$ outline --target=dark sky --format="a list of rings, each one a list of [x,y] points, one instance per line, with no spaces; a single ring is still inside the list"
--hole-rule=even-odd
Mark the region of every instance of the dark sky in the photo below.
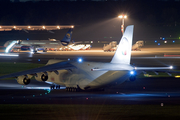
[[[127,1],[109,2],[40,2],[32,3],[34,2],[16,3],[1,3],[0,11],[0,24],[3,25],[64,25],[71,24],[75,25],[73,36],[75,40],[110,40],[119,40],[121,35],[120,29],[121,21],[117,16],[123,13],[128,15],[128,19],[125,20],[125,26],[133,24],[135,25],[134,38],[136,40],[152,40],[157,39],[161,36],[165,37],[169,37],[171,34],[171,37],[178,38],[180,35],[180,6],[180,2],[176,2],[173,0],[165,1],[167,2],[156,0],[125,0]],[[19,35],[15,35],[13,39],[21,39],[21,35],[19,32]],[[2,33],[0,33],[0,40],[4,39]],[[43,36],[42,39],[48,38],[50,36]]]

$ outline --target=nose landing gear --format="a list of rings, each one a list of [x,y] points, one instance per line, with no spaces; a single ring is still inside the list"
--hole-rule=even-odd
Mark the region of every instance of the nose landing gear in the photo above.
[[[60,89],[60,85],[53,85],[51,86],[50,87],[51,90],[57,89]]]

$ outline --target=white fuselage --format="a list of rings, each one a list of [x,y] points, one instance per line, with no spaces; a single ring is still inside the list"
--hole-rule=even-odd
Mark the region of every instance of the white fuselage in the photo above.
[[[23,40],[21,43],[21,45],[33,46],[37,45],[36,46],[47,48],[58,48],[62,47],[62,43],[61,45],[60,41],[56,41],[42,40],[26,40],[28,41]]]
[[[52,82],[56,84],[63,85],[64,85],[67,87],[77,87],[77,85],[82,89],[93,89],[102,87],[106,85],[110,85],[111,83],[115,83],[115,82],[119,84],[124,82],[124,81],[128,79],[129,75],[129,70],[132,70],[133,68],[132,66],[128,65],[107,63],[89,62],[77,63],[79,62],[72,62],[71,64],[77,67],[77,68],[69,70],[58,70],[58,74],[54,72],[52,72],[48,73],[48,82]],[[111,67],[115,67],[119,68],[121,66],[128,68],[126,69],[128,70],[118,71],[111,71],[105,70],[101,71],[92,71],[92,68],[103,68],[110,69]],[[47,63],[49,64],[52,63],[52,64],[58,62],[57,60],[50,60],[52,61]]]
[[[16,44],[15,48],[20,48],[22,46],[36,46],[40,48],[59,48],[63,46],[59,40],[55,41],[43,40],[20,40],[22,41],[18,44]],[[7,41],[4,45],[4,47],[6,47],[13,41],[14,41],[16,40],[11,40],[11,41]]]

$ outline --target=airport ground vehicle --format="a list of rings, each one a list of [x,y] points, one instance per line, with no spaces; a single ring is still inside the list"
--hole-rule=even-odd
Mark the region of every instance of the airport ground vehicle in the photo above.
[[[144,41],[137,41],[132,47],[132,51],[141,51],[141,47],[144,46]]]
[[[104,44],[103,50],[105,51],[103,52],[112,52],[116,51],[116,50],[118,46],[116,41],[113,41],[108,44]],[[141,51],[141,47],[144,46],[144,41],[137,41],[132,47],[132,51]]]
[[[116,50],[117,46],[117,42],[115,41],[113,41],[108,44],[104,44],[103,50],[105,51],[103,52],[114,52]]]

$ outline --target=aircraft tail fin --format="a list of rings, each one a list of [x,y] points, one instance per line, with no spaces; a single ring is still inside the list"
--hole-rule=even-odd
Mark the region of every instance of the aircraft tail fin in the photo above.
[[[73,30],[73,28],[70,28],[64,37],[61,41],[62,45],[66,46],[70,43]]]
[[[127,26],[125,31],[120,41],[117,49],[111,61],[111,63],[119,63],[126,64],[130,64],[131,55],[132,43],[133,37],[133,33],[134,25],[129,25],[131,26]]]

